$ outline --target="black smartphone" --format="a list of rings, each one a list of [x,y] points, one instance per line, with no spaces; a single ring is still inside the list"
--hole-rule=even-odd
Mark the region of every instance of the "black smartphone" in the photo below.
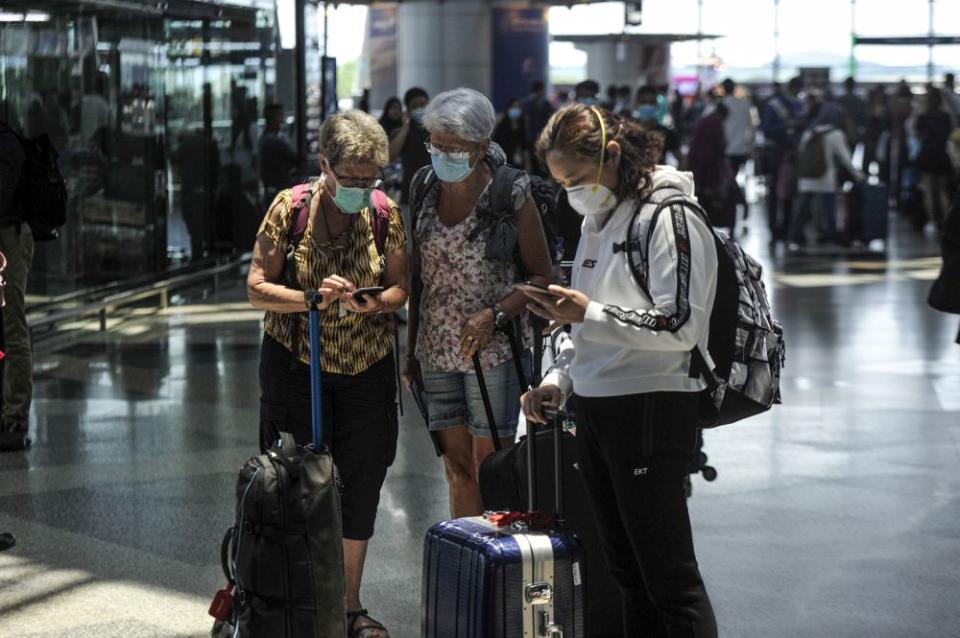
[[[374,296],[384,291],[384,287],[376,286],[372,287],[360,288],[353,292],[353,297],[358,303],[365,304],[367,303],[366,296],[369,295]]]
[[[547,286],[528,281],[527,282],[514,284],[513,288],[520,291],[538,293],[556,296],[556,293],[551,292]]]

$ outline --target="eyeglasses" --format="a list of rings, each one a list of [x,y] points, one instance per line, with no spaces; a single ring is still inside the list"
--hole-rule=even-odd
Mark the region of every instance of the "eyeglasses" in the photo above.
[[[442,154],[446,155],[451,159],[455,161],[461,161],[469,159],[470,156],[473,151],[467,150],[452,150],[442,149],[435,146],[429,141],[425,141],[424,145],[427,151],[431,155],[437,155]]]
[[[340,176],[331,166],[330,170],[340,185],[349,188],[354,188],[375,189],[380,187],[384,182],[384,176],[382,170],[378,168],[378,174],[375,178],[356,176]]]

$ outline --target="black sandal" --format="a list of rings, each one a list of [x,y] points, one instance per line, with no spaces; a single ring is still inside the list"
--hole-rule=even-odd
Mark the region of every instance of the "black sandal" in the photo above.
[[[390,638],[389,633],[383,625],[370,617],[366,608],[354,611],[347,612],[348,628],[348,638]],[[358,629],[356,626],[357,622],[362,619],[364,619],[368,622]],[[377,635],[373,636],[368,635],[368,632],[381,632]]]

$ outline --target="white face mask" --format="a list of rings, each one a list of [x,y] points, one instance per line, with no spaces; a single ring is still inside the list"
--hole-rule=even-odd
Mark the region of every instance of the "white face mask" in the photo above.
[[[606,213],[613,209],[617,203],[617,199],[614,193],[608,187],[598,184],[573,187],[566,190],[569,204],[575,211],[584,216],[589,216]]]

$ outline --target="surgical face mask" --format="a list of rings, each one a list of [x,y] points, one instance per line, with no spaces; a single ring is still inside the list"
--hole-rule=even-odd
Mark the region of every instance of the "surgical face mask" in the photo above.
[[[338,181],[336,191],[333,197],[333,201],[340,211],[346,214],[356,214],[369,207],[372,189],[368,189],[342,186]],[[335,174],[333,179],[337,180]]]
[[[566,189],[569,205],[582,216],[589,216],[606,213],[613,209],[617,203],[616,195],[608,187],[598,184],[584,185]]]
[[[507,113],[509,118],[513,120],[517,120],[521,118],[523,112],[522,108],[518,107],[511,107]]]
[[[657,119],[658,113],[658,109],[656,105],[644,104],[637,107],[634,112],[634,117],[639,120],[653,120]]]
[[[456,158],[451,156],[450,153],[431,153],[431,162],[435,173],[440,180],[446,182],[461,182],[472,172],[473,168],[470,164],[470,157]]]
[[[581,97],[576,100],[581,104],[590,107],[594,106],[596,102],[595,98],[591,97]]]
[[[605,123],[599,110],[592,108],[600,123],[601,133],[601,150],[599,160],[599,167],[594,184],[571,187],[566,189],[569,205],[582,216],[591,216],[606,213],[612,210],[617,205],[617,199],[613,191],[600,183],[605,163],[607,139]]]
[[[423,108],[419,108],[412,111],[411,114],[412,119],[418,123],[422,121],[424,115],[425,109]]]

